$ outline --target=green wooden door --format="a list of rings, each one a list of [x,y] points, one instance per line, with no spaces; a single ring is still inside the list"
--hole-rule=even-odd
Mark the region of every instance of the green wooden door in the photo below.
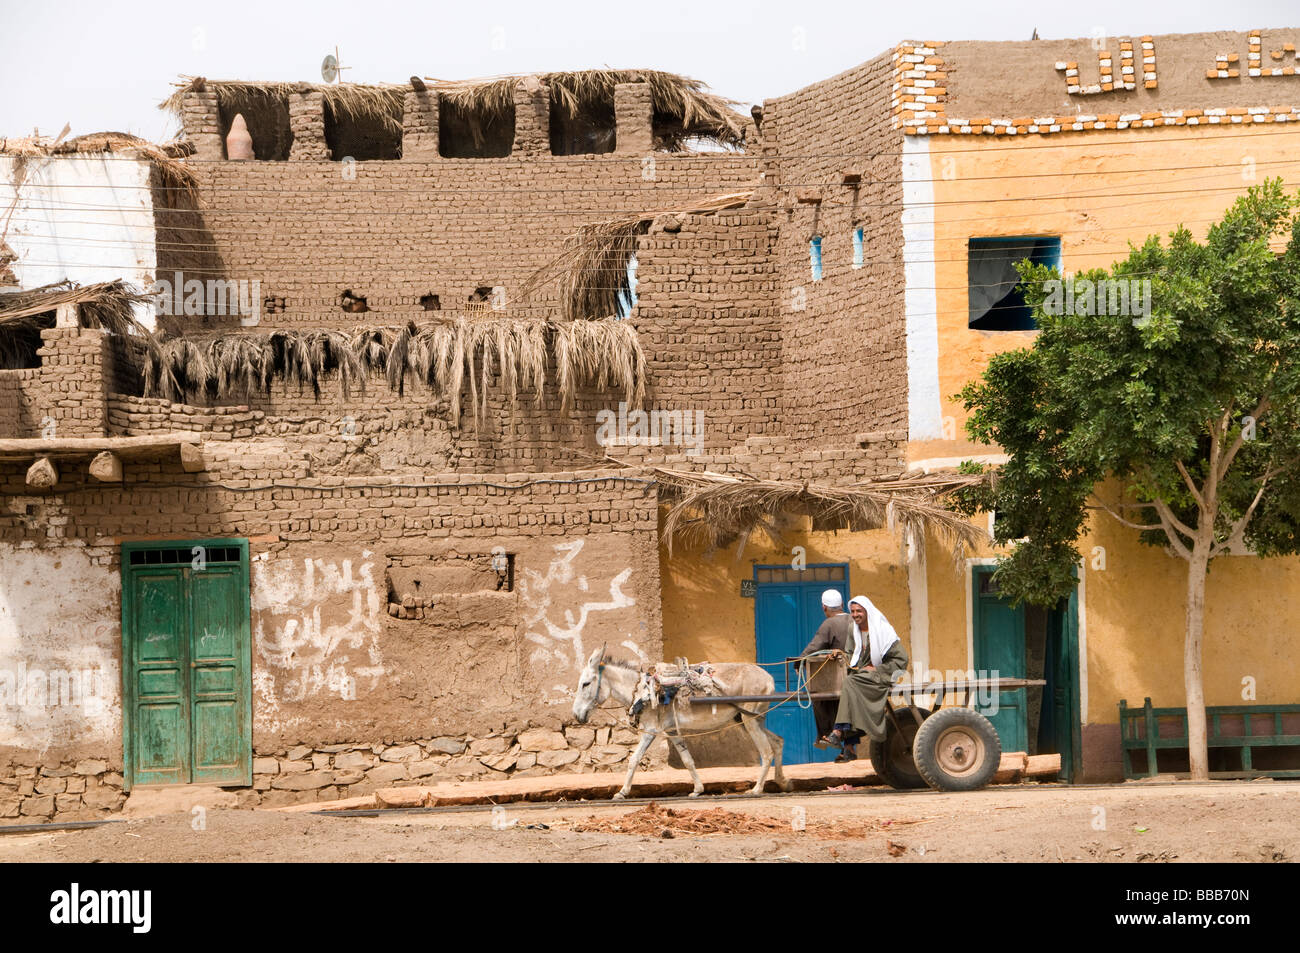
[[[202,782],[251,785],[251,661],[247,543],[239,539],[160,544],[124,544],[123,552],[124,756],[127,788],[135,784]]]
[[[1025,654],[1025,616],[1023,604],[1014,608],[1001,597],[992,581],[993,567],[977,567],[973,571],[973,651],[976,676],[982,678],[1025,678],[1027,669]],[[1027,690],[1022,688],[998,693],[996,711],[982,710],[998,731],[1003,751],[1028,751]]]

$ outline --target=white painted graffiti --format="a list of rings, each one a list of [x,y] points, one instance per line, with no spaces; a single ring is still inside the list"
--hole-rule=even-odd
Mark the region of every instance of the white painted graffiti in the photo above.
[[[363,550],[361,563],[355,570],[351,558],[335,562],[318,559],[254,561],[252,595],[255,643],[259,656],[269,670],[264,677],[254,679],[259,716],[272,716],[283,702],[294,702],[325,692],[349,701],[356,697],[359,679],[367,690],[373,690],[385,672],[379,642],[383,620],[381,592],[374,579],[370,553]]]

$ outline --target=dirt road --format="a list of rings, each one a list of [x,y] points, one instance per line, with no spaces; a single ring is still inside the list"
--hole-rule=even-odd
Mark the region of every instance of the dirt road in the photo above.
[[[871,790],[776,796],[661,800],[659,806],[679,813],[673,822],[689,829],[698,810],[736,812],[741,820],[712,812],[704,827],[772,828],[758,833],[687,833],[660,826],[664,812],[640,827],[647,833],[610,832],[634,811],[646,817],[642,804],[507,806],[496,813],[485,807],[347,818],[265,811],[221,810],[130,820],[85,830],[0,835],[0,862],[119,861],[798,861],[1107,861],[1111,862],[1290,861],[1300,858],[1300,782],[1230,781],[1204,783],[1176,782],[1074,787],[1029,784],[964,794]]]

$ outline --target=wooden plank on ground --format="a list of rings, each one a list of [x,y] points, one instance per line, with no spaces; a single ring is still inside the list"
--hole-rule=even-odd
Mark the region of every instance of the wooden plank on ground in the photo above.
[[[622,785],[625,772],[618,771],[482,781],[448,782],[381,789],[374,795],[274,808],[283,812],[305,812],[327,810],[363,810],[371,808],[497,804],[519,801],[576,801],[609,800]],[[882,783],[867,759],[841,764],[830,762],[786,766],[785,773],[794,783],[796,791],[819,791],[847,784],[853,786],[878,785]],[[636,798],[684,795],[693,789],[688,771],[676,769],[637,772],[631,796]],[[700,769],[699,773],[707,794],[738,793],[753,787],[757,768],[745,766]],[[1003,754],[993,783],[1014,783],[1022,780],[1028,758],[1024,752]],[[779,791],[769,776],[766,788],[769,793]]]
[[[1024,773],[1026,777],[1054,777],[1061,771],[1061,754],[1051,754],[1028,756]]]

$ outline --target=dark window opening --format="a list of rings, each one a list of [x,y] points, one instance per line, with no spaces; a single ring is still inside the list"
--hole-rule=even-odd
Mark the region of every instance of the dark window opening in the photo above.
[[[129,565],[188,565],[201,555],[204,563],[240,563],[240,547],[211,547],[188,545],[182,548],[161,548],[139,549],[131,551],[129,557]]]
[[[389,113],[369,115],[352,115],[336,116],[326,100],[324,108],[324,137],[332,158],[337,161],[347,158],[358,160],[392,160],[401,158],[402,136],[402,124],[400,114],[395,116]]]
[[[255,90],[249,95],[255,98],[236,107],[223,105],[219,108],[223,150],[235,115],[242,114],[252,139],[254,157],[258,160],[284,161],[288,159],[293,137],[290,125],[288,103],[286,99],[268,91]]]
[[[981,330],[1033,330],[1037,328],[1032,310],[1025,301],[1016,264],[1025,259],[1037,264],[1060,268],[1061,244],[1060,237],[1017,236],[993,238],[970,238],[968,244],[968,264],[969,328]]]
[[[444,95],[440,102],[439,125],[439,155],[449,158],[480,158],[509,157],[513,148],[515,120],[513,102],[496,114],[475,108],[459,106]]]
[[[607,106],[589,108],[579,115],[570,117],[562,115],[552,96],[549,128],[551,151],[553,155],[601,154],[614,152],[616,143],[616,125],[612,100]]]
[[[430,293],[424,295],[419,298],[419,303],[424,311],[441,311],[440,297],[436,294]]]
[[[42,360],[38,353],[43,344],[40,331],[55,327],[55,315],[53,311],[45,314],[31,315],[0,324],[0,370],[12,370],[42,367]]]
[[[349,289],[344,289],[340,295],[340,305],[343,311],[347,313],[365,313],[370,310],[365,297],[356,295]]]

